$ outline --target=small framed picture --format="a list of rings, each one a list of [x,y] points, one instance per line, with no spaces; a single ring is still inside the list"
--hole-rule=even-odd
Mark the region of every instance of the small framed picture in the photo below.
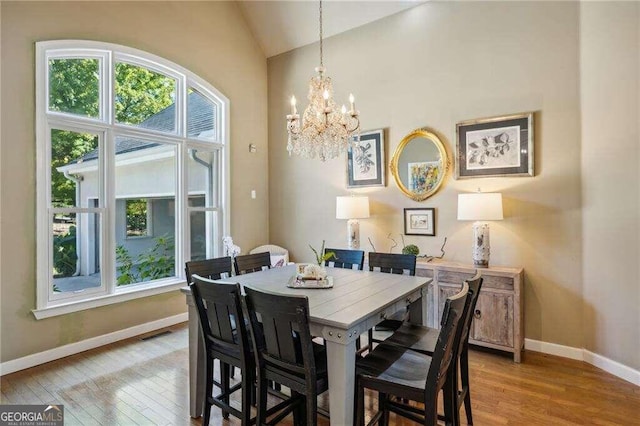
[[[435,236],[435,208],[404,208],[404,235],[410,235]]]
[[[456,125],[456,179],[479,177],[512,176],[534,176],[534,157],[533,112],[472,120],[461,122]]]
[[[347,152],[347,188],[369,187],[376,186],[385,186],[386,176],[386,162],[384,144],[384,130],[377,130],[364,133],[361,133],[359,143],[353,145]]]

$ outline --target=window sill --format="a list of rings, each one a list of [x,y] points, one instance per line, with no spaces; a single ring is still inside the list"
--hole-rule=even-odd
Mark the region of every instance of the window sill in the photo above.
[[[152,287],[136,288],[118,291],[118,293],[100,296],[91,299],[58,304],[39,309],[31,310],[37,320],[48,318],[89,309],[123,302],[136,299],[179,290],[187,284],[184,280],[175,279]]]

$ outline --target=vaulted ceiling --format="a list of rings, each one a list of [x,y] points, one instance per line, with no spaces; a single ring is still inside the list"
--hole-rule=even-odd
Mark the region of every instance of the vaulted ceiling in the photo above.
[[[309,0],[287,1],[276,0],[272,1],[257,1],[239,0],[240,7],[254,35],[259,42],[266,56],[270,57],[318,41],[319,35],[319,2]],[[323,32],[325,38],[377,20],[423,3],[426,0],[366,1],[336,1],[323,1]]]

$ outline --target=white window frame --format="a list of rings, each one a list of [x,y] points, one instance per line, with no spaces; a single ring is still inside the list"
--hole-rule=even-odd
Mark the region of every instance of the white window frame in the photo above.
[[[81,40],[56,40],[36,43],[36,71],[37,217],[37,295],[35,317],[40,319],[176,290],[186,284],[183,265],[190,257],[190,240],[189,224],[191,211],[212,212],[216,219],[212,226],[217,232],[217,241],[212,238],[211,229],[207,228],[207,257],[222,256],[221,236],[229,234],[230,224],[230,121],[229,117],[230,105],[229,99],[204,80],[181,66],[149,53],[121,45]],[[176,146],[176,217],[175,240],[176,250],[175,277],[118,287],[115,283],[115,151],[115,138],[120,136],[153,139]],[[53,293],[52,219],[54,213],[95,213],[100,217],[101,265],[101,286],[77,292]],[[124,62],[158,72],[176,79],[176,133],[166,133],[115,122],[115,103],[113,99],[115,63]],[[98,169],[102,178],[98,197],[100,201],[97,207],[52,208],[51,203],[51,139],[51,128],[98,135],[99,145]],[[100,60],[100,77],[99,116],[92,118],[49,110],[48,75],[48,60],[58,58],[96,58]],[[208,207],[188,207],[187,161],[189,148],[215,152],[215,198]],[[212,140],[187,136],[187,88],[193,88],[216,105],[215,131]]]

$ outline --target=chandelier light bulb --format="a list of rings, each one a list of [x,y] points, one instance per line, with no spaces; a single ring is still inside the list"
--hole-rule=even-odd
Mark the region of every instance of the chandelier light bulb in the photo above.
[[[297,113],[296,104],[296,100],[295,96],[292,96],[291,99],[291,111],[292,115],[295,115]]]
[[[345,105],[343,104],[341,108],[341,113],[344,115],[345,114],[347,110]]]

